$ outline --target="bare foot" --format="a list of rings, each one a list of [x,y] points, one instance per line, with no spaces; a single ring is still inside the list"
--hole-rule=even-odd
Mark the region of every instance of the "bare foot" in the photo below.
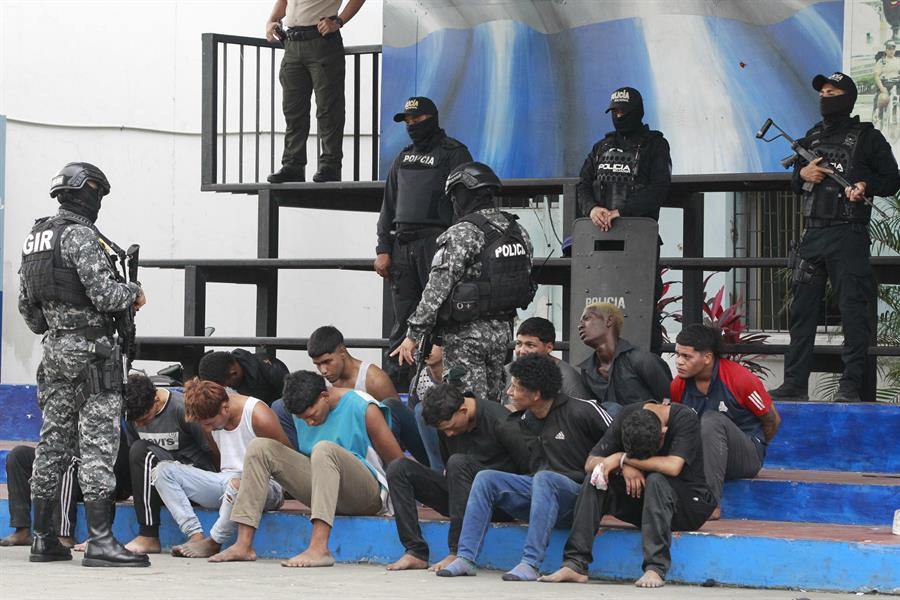
[[[17,528],[13,533],[0,539],[0,546],[30,546],[33,540],[29,528]]]
[[[429,571],[438,571],[444,569],[457,558],[455,554],[449,554],[443,559],[437,563],[429,567]]]
[[[75,544],[74,538],[70,536],[60,536],[58,537],[60,544],[69,548],[74,548]]]
[[[330,552],[321,553],[312,551],[309,549],[287,560],[280,562],[283,567],[298,567],[302,568],[315,567],[329,567],[334,565],[334,559]]]
[[[180,545],[173,547],[171,552],[173,556],[189,558],[208,558],[219,552],[221,545],[210,538],[204,538],[200,540],[192,540]]]
[[[87,543],[86,541],[81,543],[75,544],[72,548],[72,550],[76,552],[85,552]]]
[[[552,574],[539,577],[537,581],[556,583],[563,582],[586,583],[588,582],[588,576],[579,573],[568,567],[564,566]]]
[[[428,565],[427,561],[425,561],[409,554],[404,554],[399,560],[387,566],[386,569],[390,571],[413,570],[427,569]]]
[[[721,518],[721,506],[717,506],[708,518],[707,520],[709,521],[713,521],[718,520]]]
[[[250,561],[254,561],[257,559],[257,555],[252,547],[243,548],[236,543],[227,549],[212,556],[207,560],[210,562],[215,562]]]
[[[665,583],[662,577],[656,572],[649,569],[645,571],[644,575],[635,582],[635,586],[643,588],[656,588],[663,587]]]
[[[138,535],[124,546],[126,549],[135,553],[156,554],[161,553],[161,545],[158,537],[153,537]]]

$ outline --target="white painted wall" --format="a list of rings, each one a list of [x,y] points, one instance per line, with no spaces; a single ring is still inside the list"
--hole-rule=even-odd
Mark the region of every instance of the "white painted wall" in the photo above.
[[[77,2],[3,0],[0,4],[0,114],[8,116],[3,273],[2,383],[32,383],[40,355],[39,338],[28,331],[17,311],[19,249],[34,219],[55,212],[57,203],[48,197],[49,180],[64,163],[81,159],[99,165],[111,180],[112,194],[105,200],[98,226],[121,245],[139,242],[145,258],[254,257],[256,252],[256,197],[200,192],[201,33],[210,32],[261,37],[272,3],[268,0],[175,1],[133,0]],[[380,336],[381,282],[375,274],[294,271],[281,274],[279,334],[303,337],[320,324],[331,323],[357,338]],[[374,252],[375,215],[285,209],[281,215],[281,255],[286,257],[369,256]],[[138,318],[140,335],[181,335],[183,320],[183,280],[180,272],[147,270],[141,276],[150,300]],[[217,284],[209,286],[207,320],[221,335],[252,335],[255,296],[252,287]],[[382,0],[370,0],[342,33],[346,45],[377,44],[381,41]],[[304,353],[284,353],[283,358],[293,369],[311,365]],[[374,360],[376,351],[358,353]]]

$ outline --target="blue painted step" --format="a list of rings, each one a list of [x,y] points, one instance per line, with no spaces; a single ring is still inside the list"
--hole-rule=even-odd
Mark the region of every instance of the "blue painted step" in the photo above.
[[[722,503],[722,518],[821,523],[838,523],[848,525],[876,525],[889,526],[892,522],[894,511],[900,508],[900,474],[889,476],[868,476],[856,473],[809,471],[783,471],[764,469],[758,478],[729,481],[725,484]]]
[[[827,527],[750,521],[720,521],[706,525],[699,533],[677,533],[673,535],[672,553],[673,563],[668,579],[674,582],[699,584],[711,579],[722,585],[770,588],[801,588],[805,590],[900,592],[900,537],[891,536],[888,529],[832,525]],[[403,554],[393,519],[373,517],[337,517],[331,540],[331,548],[338,561],[384,563],[392,562]],[[632,580],[640,576],[641,552],[639,532],[633,529],[604,528],[594,541],[591,575],[595,577]],[[255,541],[255,548],[260,557],[288,557],[308,546],[311,530],[308,517],[297,512],[282,511],[264,514]],[[518,563],[527,527],[517,524],[492,525],[478,559],[479,567],[506,570]],[[431,548],[432,561],[446,556],[447,521],[423,522],[423,533]],[[136,535],[138,527],[131,505],[122,505],[117,512],[114,531],[119,540],[126,541]],[[553,532],[542,571],[552,571],[559,567],[567,532],[558,530]],[[181,542],[183,537],[164,508],[161,530],[161,541],[166,548]],[[9,532],[6,500],[0,500],[0,536]],[[218,514],[200,509],[198,515],[207,532]],[[75,539],[83,539],[85,534],[83,510],[80,506]],[[197,561],[197,568],[223,568],[209,566],[203,561]]]
[[[40,433],[41,423],[41,413],[36,400],[36,386],[30,385],[0,385],[0,436],[0,440],[28,440],[37,441]]]

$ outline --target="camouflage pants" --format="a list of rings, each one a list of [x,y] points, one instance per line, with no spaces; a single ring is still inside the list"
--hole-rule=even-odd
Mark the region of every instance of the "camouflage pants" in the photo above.
[[[443,365],[445,377],[454,366],[462,366],[466,372],[462,379],[466,391],[472,391],[477,398],[499,402],[505,379],[504,367],[512,337],[511,322],[496,320],[477,320],[458,325],[443,334]]]
[[[122,399],[118,391],[105,391],[87,396],[83,395],[85,369],[96,357],[88,349],[88,341],[80,336],[48,337],[44,341],[43,361],[38,369],[38,400],[43,413],[43,423],[36,453],[31,482],[33,497],[53,501],[60,476],[73,455],[81,455],[81,466],[78,472],[79,483],[86,501],[95,501],[104,498],[112,498],[116,483],[113,469],[120,440],[120,419]]]

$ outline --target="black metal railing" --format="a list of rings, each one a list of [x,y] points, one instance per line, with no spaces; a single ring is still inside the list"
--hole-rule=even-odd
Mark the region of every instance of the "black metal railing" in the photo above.
[[[266,176],[280,164],[280,152],[276,139],[283,131],[283,115],[280,108],[281,87],[278,83],[278,63],[283,52],[283,45],[258,38],[207,33],[202,35],[202,160],[201,189],[214,191],[224,184],[264,182]],[[379,133],[380,129],[379,94],[381,45],[346,47],[347,73],[352,76],[352,97],[347,97],[349,132],[345,131],[345,138],[350,137],[352,150],[349,157],[354,181],[378,179]],[[364,137],[369,137],[369,169],[363,169]],[[363,123],[365,113],[370,123]]]

